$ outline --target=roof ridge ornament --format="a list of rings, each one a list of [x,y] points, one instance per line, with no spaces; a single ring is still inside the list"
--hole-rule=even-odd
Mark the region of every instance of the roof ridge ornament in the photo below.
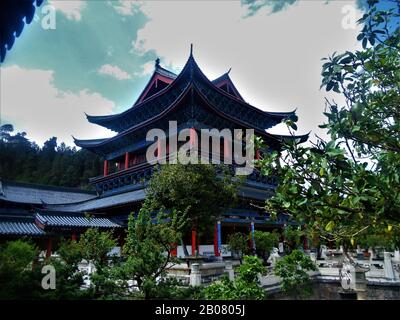
[[[155,68],[159,68],[160,66],[160,60],[158,57],[155,61]]]

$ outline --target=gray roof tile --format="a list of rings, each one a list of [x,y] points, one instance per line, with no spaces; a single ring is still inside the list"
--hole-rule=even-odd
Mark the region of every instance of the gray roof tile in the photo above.
[[[117,228],[121,226],[116,223],[105,217],[92,217],[88,218],[81,214],[68,213],[54,212],[48,213],[40,212],[35,213],[35,218],[42,224],[46,227],[74,227],[91,228]]]
[[[46,205],[45,207],[50,210],[69,212],[82,212],[89,211],[97,209],[101,209],[113,206],[139,201],[145,199],[145,190],[142,189],[118,194],[111,195],[106,197],[99,197],[78,203],[67,204],[57,205]]]
[[[78,202],[94,198],[97,197],[95,193],[74,188],[66,188],[31,184],[6,181],[0,181],[0,200],[19,203],[38,204],[46,203],[51,204],[71,203]]]
[[[33,218],[29,218],[25,217],[23,218],[5,217],[1,217],[0,222],[0,235],[17,235],[40,236],[45,235],[45,232],[38,227],[35,223]]]

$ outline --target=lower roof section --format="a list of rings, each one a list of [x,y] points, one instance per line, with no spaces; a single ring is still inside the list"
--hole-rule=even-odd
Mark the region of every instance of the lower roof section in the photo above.
[[[122,226],[105,217],[101,217],[95,216],[90,217],[83,214],[75,213],[49,212],[41,211],[34,214],[34,216],[38,225],[43,226],[45,230],[48,227],[53,227],[84,228],[118,228]]]
[[[273,192],[272,189],[262,189],[246,186],[240,186],[239,189],[238,194],[240,197],[247,198],[255,200],[263,201],[272,196]]]
[[[37,204],[48,203],[52,204],[71,203],[87,200],[96,197],[96,193],[75,188],[58,187],[26,183],[4,180],[0,179],[0,200],[16,203],[33,204]]]
[[[47,204],[45,205],[46,209],[57,211],[68,212],[82,212],[98,210],[131,203],[141,201],[145,199],[146,193],[144,189],[137,190],[106,196],[88,200],[83,202],[71,204],[53,205]]]
[[[146,191],[143,187],[142,189],[127,191],[115,194],[111,194],[106,196],[101,196],[83,202],[67,204],[45,204],[44,206],[47,210],[61,212],[88,212],[105,209],[137,202],[145,200],[146,195]],[[245,186],[240,186],[238,193],[240,197],[263,201],[272,195],[274,189],[270,188],[266,189],[266,187],[254,182]]]
[[[0,236],[21,237],[25,236],[34,237],[54,236],[56,234],[62,234],[66,231],[67,233],[73,231],[81,232],[88,228],[100,228],[104,229],[119,228],[123,227],[118,222],[103,216],[96,215],[89,217],[82,213],[76,213],[50,212],[42,210],[38,210],[35,214],[23,212],[19,214],[5,215],[7,214],[0,214]]]
[[[33,236],[44,236],[46,233],[36,225],[35,221],[33,217],[8,217],[0,216],[0,235]]]

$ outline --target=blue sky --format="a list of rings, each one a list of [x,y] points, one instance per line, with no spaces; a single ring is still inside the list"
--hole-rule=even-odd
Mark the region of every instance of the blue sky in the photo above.
[[[355,50],[360,47],[356,40],[359,28],[343,27],[350,9],[356,19],[362,15],[355,1],[283,1],[279,2],[266,0],[253,3],[246,1],[144,1],[46,1],[56,8],[56,29],[44,30],[41,24],[44,14],[38,8],[36,20],[26,27],[1,67],[1,123],[11,122],[19,130],[25,130],[30,138],[41,144],[51,136],[57,136],[59,140],[73,146],[71,135],[80,138],[97,138],[113,135],[105,129],[87,123],[84,112],[98,115],[120,112],[130,107],[142,90],[154,68],[154,59],[161,57],[161,64],[176,72],[180,71],[188,56],[190,43],[194,43],[194,55],[200,66],[209,78],[214,79],[232,67],[231,76],[241,94],[250,103],[264,110],[275,111],[287,111],[297,108],[300,119],[299,133],[311,131],[318,133],[318,124],[323,123],[324,98],[326,94],[319,90],[322,59],[335,51]],[[271,132],[284,133],[284,128],[279,126]]]

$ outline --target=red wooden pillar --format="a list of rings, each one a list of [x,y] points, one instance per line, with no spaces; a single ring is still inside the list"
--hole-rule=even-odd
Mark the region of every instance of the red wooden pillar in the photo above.
[[[125,163],[124,168],[127,169],[129,168],[129,154],[127,151],[125,154]]]
[[[304,250],[308,250],[309,249],[308,246],[308,240],[306,236],[304,236],[303,239],[303,248]]]
[[[195,152],[198,146],[197,139],[197,134],[195,128],[190,128],[190,150],[191,148],[190,155],[192,155],[194,151]]]
[[[196,229],[192,229],[192,240],[191,245],[192,251],[191,249],[192,253],[192,256],[194,256],[196,252],[197,246],[196,239],[197,241],[197,233]]]
[[[77,239],[76,233],[74,231],[71,236],[71,240],[74,241],[78,240]]]
[[[256,149],[255,159],[258,160],[260,160],[261,156],[260,158],[260,153],[259,149]]]
[[[49,237],[47,240],[46,256],[46,260],[48,258],[50,258],[52,251],[52,239]]]
[[[121,249],[121,253],[125,244],[125,235],[123,231],[119,234],[118,238],[119,244],[119,245]]]
[[[171,250],[171,254],[173,257],[177,257],[177,243],[173,243],[172,246]]]
[[[226,164],[231,164],[232,162],[232,154],[231,141],[228,140],[230,139],[225,139],[224,137],[224,163],[227,162]]]
[[[104,176],[107,176],[108,174],[109,165],[108,160],[104,160],[104,164],[103,173]]]
[[[190,141],[189,139],[190,147],[190,156],[196,155],[200,154],[198,152],[198,140],[196,129],[192,127],[191,129],[190,127]]]
[[[219,246],[218,239],[219,238],[218,231],[218,223],[215,223],[214,230],[214,255],[217,256],[215,257],[220,256]]]
[[[197,145],[197,134],[195,128],[191,127],[193,128],[190,128],[190,146],[193,147]]]

